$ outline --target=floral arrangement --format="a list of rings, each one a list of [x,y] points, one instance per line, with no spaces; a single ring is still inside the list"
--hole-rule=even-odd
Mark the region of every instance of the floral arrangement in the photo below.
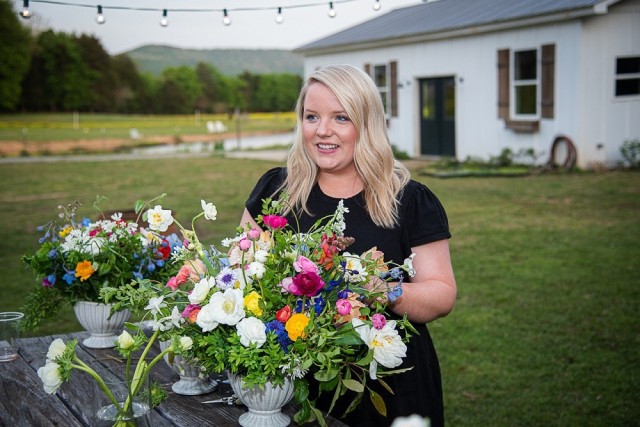
[[[139,227],[137,221],[127,221],[122,218],[122,213],[117,213],[108,218],[93,221],[88,218],[77,219],[77,210],[81,205],[75,202],[65,206],[58,206],[59,212],[57,219],[37,228],[44,233],[39,241],[40,245],[35,253],[23,256],[23,260],[35,273],[41,284],[28,298],[23,310],[26,315],[25,329],[35,329],[43,321],[54,316],[65,302],[74,303],[80,300],[100,302],[100,289],[104,287],[121,287],[137,279],[165,280],[175,273],[167,264],[171,251],[182,242],[175,234],[167,237]],[[136,212],[142,212],[147,202],[140,201],[136,206]],[[98,205],[105,199],[99,196],[94,204],[98,212],[102,212]]]
[[[109,388],[106,380],[99,375],[97,371],[81,360],[76,353],[77,340],[71,340],[65,344],[62,339],[58,338],[51,343],[46,356],[46,364],[37,371],[46,392],[50,394],[56,393],[63,383],[70,380],[73,369],[89,374],[97,383],[101,391],[107,396],[110,403],[103,411],[110,414],[108,419],[114,422],[114,426],[123,427],[136,424],[133,421],[139,412],[149,411],[150,407],[140,409],[134,407],[136,398],[143,390],[143,386],[147,380],[150,372],[154,365],[170,352],[189,350],[192,344],[191,337],[178,337],[148,363],[145,358],[159,335],[157,330],[149,339],[138,326],[128,323],[129,327],[134,328],[136,333],[132,336],[126,329],[119,335],[116,344],[116,349],[125,360],[125,368],[126,398]],[[147,400],[152,406],[156,406],[166,398],[167,394],[159,385],[154,383],[150,390],[146,390],[151,396]],[[137,363],[133,366],[133,359],[137,359]]]
[[[397,369],[406,353],[405,341],[415,331],[406,319],[390,320],[385,314],[387,299],[392,301],[402,293],[403,270],[412,275],[412,256],[401,266],[393,266],[384,262],[382,253],[373,248],[362,255],[346,252],[353,239],[344,235],[346,209],[341,202],[332,217],[319,219],[308,233],[299,233],[280,214],[287,198],[263,201],[263,214],[255,219],[262,228],[239,227],[236,236],[222,240],[223,252],[213,246],[205,247],[199,240],[194,227],[197,218],[216,220],[217,210],[213,204],[201,201],[203,211],[192,220],[192,227],[188,230],[174,219],[171,212],[158,205],[145,214],[151,229],[162,233],[171,224],[178,224],[186,241],[172,252],[171,260],[181,265],[180,271],[161,287],[149,280],[142,280],[127,289],[103,289],[104,298],[131,308],[144,308],[154,329],[169,334],[177,332],[193,339],[193,346],[182,356],[194,359],[209,372],[229,371],[242,377],[245,385],[262,387],[265,383],[283,384],[286,376],[295,383],[294,397],[300,409],[294,418],[297,424],[312,420],[324,421],[322,414],[315,406],[317,393],[332,391],[335,399],[350,389],[359,396],[347,412],[355,407],[367,390],[378,411],[385,414],[387,409],[381,396],[366,386],[368,377],[377,380],[390,390],[382,378],[407,369]],[[391,288],[390,281],[398,283]]]

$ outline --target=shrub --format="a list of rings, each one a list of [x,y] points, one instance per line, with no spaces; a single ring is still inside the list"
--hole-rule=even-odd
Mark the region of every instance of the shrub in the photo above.
[[[640,168],[640,139],[626,139],[619,149],[623,157],[630,167],[635,168]]]

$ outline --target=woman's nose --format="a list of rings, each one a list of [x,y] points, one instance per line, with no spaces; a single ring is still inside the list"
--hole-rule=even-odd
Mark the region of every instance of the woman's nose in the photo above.
[[[332,129],[329,121],[325,120],[320,120],[318,124],[318,126],[316,130],[316,134],[320,136],[328,136],[332,134]]]

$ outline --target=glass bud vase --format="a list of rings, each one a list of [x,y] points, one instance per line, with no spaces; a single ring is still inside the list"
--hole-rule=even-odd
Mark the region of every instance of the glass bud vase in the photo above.
[[[142,384],[133,396],[132,391],[136,383],[130,379],[126,380],[126,371],[125,366],[109,368],[95,370],[104,381],[109,392],[102,389],[97,381],[93,381],[93,390],[92,409],[93,421],[92,426],[97,427],[152,427],[151,417],[152,413],[151,397],[148,376],[141,379]],[[133,366],[129,375],[132,375],[134,368]]]

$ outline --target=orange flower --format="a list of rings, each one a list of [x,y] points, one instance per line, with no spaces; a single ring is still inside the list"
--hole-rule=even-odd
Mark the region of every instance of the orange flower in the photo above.
[[[80,278],[80,281],[84,281],[88,280],[95,271],[90,261],[84,260],[86,261],[79,262],[76,266],[75,276]]]
[[[199,308],[195,308],[189,313],[188,320],[191,324],[195,323],[197,319],[197,316],[201,309]]]
[[[301,313],[297,313],[292,316],[288,320],[285,325],[285,329],[287,332],[289,337],[292,341],[296,341],[299,338],[305,338],[304,330],[309,323],[310,319],[305,315]]]

